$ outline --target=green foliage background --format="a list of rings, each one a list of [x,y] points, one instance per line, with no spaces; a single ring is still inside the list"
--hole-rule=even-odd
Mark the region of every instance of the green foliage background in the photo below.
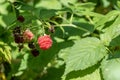
[[[0,78],[3,80],[120,80],[120,75],[119,77],[120,71],[120,0],[0,0]],[[41,50],[38,46],[37,48],[41,54],[39,56],[35,57],[31,54],[30,49],[28,46],[28,43],[24,43],[24,47],[20,52],[19,49],[18,44],[15,43],[12,32],[16,26],[21,26],[22,30],[29,29],[34,33],[35,37],[34,41],[37,46],[37,39],[40,35],[47,34],[51,35],[53,42],[53,44],[51,48],[47,50]],[[25,20],[22,24],[16,19],[20,15],[24,16]],[[53,26],[55,31],[56,32],[52,33],[48,30]]]

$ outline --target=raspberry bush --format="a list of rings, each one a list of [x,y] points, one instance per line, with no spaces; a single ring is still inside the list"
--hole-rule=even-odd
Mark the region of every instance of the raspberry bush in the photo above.
[[[0,0],[0,80],[120,80],[120,34],[120,0]]]

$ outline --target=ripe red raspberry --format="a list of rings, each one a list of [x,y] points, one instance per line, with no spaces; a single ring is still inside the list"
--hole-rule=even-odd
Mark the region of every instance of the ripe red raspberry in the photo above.
[[[49,49],[52,45],[52,40],[50,36],[51,35],[45,35],[38,38],[38,43],[41,49],[45,50]]]
[[[33,39],[34,35],[29,29],[28,29],[24,31],[23,36],[25,41],[31,41]]]

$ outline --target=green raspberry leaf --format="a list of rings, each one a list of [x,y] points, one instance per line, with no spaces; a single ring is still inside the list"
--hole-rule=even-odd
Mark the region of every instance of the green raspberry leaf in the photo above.
[[[99,39],[92,37],[91,38],[89,37],[85,38],[84,38],[80,40],[75,42],[75,43],[71,49],[69,54],[66,60],[65,59],[66,63],[66,67],[64,75],[67,75],[69,72],[74,71],[83,70],[94,65],[99,61],[105,56],[107,52],[106,48],[101,42]]]
[[[104,44],[108,46],[112,40],[113,39],[120,35],[120,21],[119,23],[120,19],[120,15],[119,15],[111,26],[105,29],[104,33],[100,35],[100,37]]]

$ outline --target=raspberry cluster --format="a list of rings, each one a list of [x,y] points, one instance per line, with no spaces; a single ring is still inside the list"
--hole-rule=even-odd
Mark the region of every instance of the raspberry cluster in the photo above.
[[[15,43],[17,43],[19,48],[19,52],[24,46],[23,45],[24,43],[28,43],[28,47],[30,48],[32,55],[36,57],[37,56],[39,55],[39,50],[37,50],[36,46],[33,40],[34,36],[34,34],[32,33],[33,32],[28,29],[24,30],[26,31],[21,31],[21,27],[19,26],[18,26],[14,28],[13,31],[14,39]],[[38,40],[37,41],[40,48],[40,49],[44,50],[48,50],[52,45],[52,43],[53,43],[51,38],[50,35],[46,35],[38,37]]]
[[[32,55],[36,57],[37,56],[39,55],[39,50],[37,49],[33,39],[34,37],[34,35],[31,30],[28,29],[24,30],[21,29],[21,26],[16,26],[13,30],[13,34],[15,43],[17,43],[19,48],[19,51],[21,51],[21,50],[24,46],[23,45],[24,43],[28,43],[28,47],[30,48]],[[52,45],[52,40],[50,36],[51,35],[45,35],[38,37],[38,38],[37,42],[40,48],[40,49],[44,50],[48,50]],[[18,15],[17,20],[18,21],[22,23],[26,20],[25,19],[22,15]],[[54,31],[54,26],[50,26],[49,29],[49,30],[52,34]]]

